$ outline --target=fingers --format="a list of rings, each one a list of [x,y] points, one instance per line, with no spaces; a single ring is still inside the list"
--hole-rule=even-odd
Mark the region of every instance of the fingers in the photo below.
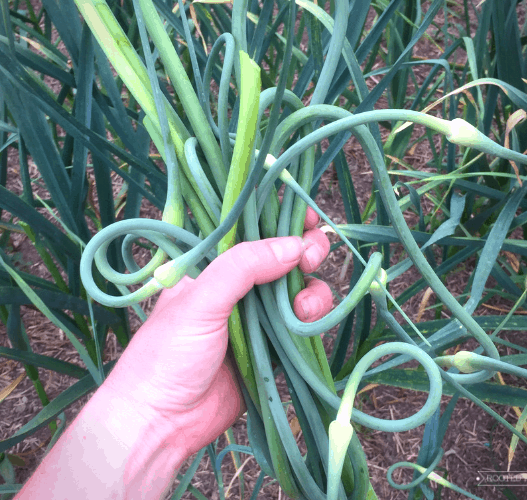
[[[319,229],[314,228],[305,232],[303,236],[305,250],[299,265],[300,269],[305,273],[310,273],[314,272],[328,255],[330,248],[330,243],[325,233]]]
[[[189,308],[178,308],[184,316],[190,315],[205,320],[227,320],[235,304],[256,284],[268,283],[282,277],[298,265],[303,272],[308,273],[314,272],[329,253],[330,245],[325,233],[315,227],[320,220],[315,211],[308,207],[305,222],[306,231],[302,239],[297,236],[274,238],[252,242],[245,242],[237,245],[217,258],[194,280],[187,276],[173,288],[162,293],[151,316],[155,316],[177,297],[184,303],[188,304]],[[313,286],[302,294],[304,306],[296,311],[299,318],[308,317],[311,322],[328,313],[332,304],[331,293],[327,287]],[[315,293],[323,293],[316,306],[309,297]],[[307,306],[308,298],[312,302],[310,307]]]
[[[182,300],[192,306],[192,316],[205,320],[215,319],[226,320],[232,311],[235,304],[256,284],[264,284],[275,280],[285,275],[298,265],[303,254],[303,242],[300,237],[293,236],[289,237],[273,238],[250,242],[240,243],[215,259],[196,279],[182,296]]]
[[[304,227],[307,231],[308,230],[315,228],[318,223],[320,222],[320,218],[318,214],[310,207],[307,207],[306,216],[304,223]]]
[[[304,225],[305,232],[302,237],[304,241],[305,251],[304,255],[301,260],[299,266],[304,273],[310,273],[314,272],[328,255],[330,247],[330,243],[325,233],[315,227],[320,221],[320,217],[311,207],[307,207]],[[280,202],[282,202],[282,196],[279,196]]]
[[[319,320],[331,311],[333,304],[333,295],[328,285],[324,282],[313,277],[308,283],[307,287],[298,293],[294,300],[294,311],[297,317],[302,321],[310,323]]]

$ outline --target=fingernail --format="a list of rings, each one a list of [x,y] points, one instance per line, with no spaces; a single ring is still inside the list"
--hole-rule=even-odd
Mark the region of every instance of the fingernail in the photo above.
[[[310,295],[302,299],[301,304],[304,313],[305,321],[311,320],[315,317],[321,312],[322,308],[322,302],[319,296],[314,295]]]
[[[302,255],[303,251],[303,240],[297,236],[291,236],[293,237],[281,238],[280,240],[276,240],[270,243],[271,248],[278,262],[284,264],[288,264],[298,261]]]
[[[315,244],[314,244],[307,249],[304,254],[305,260],[306,258],[313,272],[320,264],[322,259],[321,260],[322,254],[321,256],[320,248]]]
[[[306,220],[305,222],[309,225],[314,226],[318,225],[320,221],[320,217],[313,209],[309,208],[308,209],[306,215]]]

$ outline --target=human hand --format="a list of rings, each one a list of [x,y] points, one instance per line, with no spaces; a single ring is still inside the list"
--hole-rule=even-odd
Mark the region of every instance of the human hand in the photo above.
[[[226,429],[246,410],[239,386],[231,365],[225,357],[228,341],[228,319],[236,303],[256,284],[268,283],[282,277],[298,265],[303,272],[312,273],[328,255],[330,244],[325,234],[315,227],[319,220],[318,215],[309,208],[305,220],[305,232],[302,239],[297,237],[275,238],[239,244],[215,259],[195,280],[185,276],[175,287],[163,291],[152,314],[135,335],[103,386],[122,397],[128,398],[139,411],[160,416],[166,421],[175,419],[188,421],[186,443],[190,455],[212,441]],[[321,318],[331,310],[333,301],[331,290],[323,281],[311,279],[306,288],[297,295],[294,302],[295,315],[303,321],[312,322]]]

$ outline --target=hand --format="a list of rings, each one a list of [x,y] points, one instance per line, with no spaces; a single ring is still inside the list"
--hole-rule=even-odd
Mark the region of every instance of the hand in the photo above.
[[[214,260],[195,281],[187,277],[173,288],[162,293],[151,316],[135,335],[109,376],[57,442],[15,499],[22,500],[45,497],[58,500],[77,499],[132,499],[161,498],[171,483],[176,471],[189,456],[211,442],[234,422],[245,409],[234,371],[225,358],[228,338],[227,321],[235,304],[255,285],[277,280],[298,265],[305,272],[313,272],[329,252],[329,242],[323,232],[315,228],[319,218],[308,208],[303,239],[295,237],[269,239],[237,245]],[[304,321],[315,321],[329,312],[332,305],[332,294],[327,285],[319,280],[311,280],[306,289],[298,294],[294,302],[295,314]]]
[[[303,237],[275,238],[239,244],[215,259],[195,280],[186,277],[173,288],[163,291],[150,317],[134,336],[104,385],[120,396],[130,398],[138,409],[145,408],[170,420],[185,415],[189,422],[200,423],[189,430],[187,442],[190,454],[211,442],[234,422],[246,410],[233,368],[225,357],[228,340],[228,319],[235,304],[256,284],[268,283],[282,277],[298,265],[303,272],[313,272],[328,255],[330,244],[325,234],[315,227],[319,220],[315,212],[308,208]],[[298,318],[307,322],[318,320],[331,310],[333,302],[332,294],[325,282],[311,278],[306,288],[297,295],[294,302],[294,311]]]

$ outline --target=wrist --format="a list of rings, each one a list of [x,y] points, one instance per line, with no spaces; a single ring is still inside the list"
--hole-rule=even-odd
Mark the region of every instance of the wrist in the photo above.
[[[44,497],[59,500],[115,499],[122,500],[160,498],[170,485],[177,470],[189,455],[184,431],[179,432],[178,423],[168,422],[143,409],[139,410],[129,401],[119,396],[103,384],[92,397],[47,455],[16,498],[22,500]]]
[[[84,408],[82,418],[83,424],[96,433],[98,441],[102,441],[105,435],[116,452],[113,466],[118,469],[122,478],[125,498],[157,498],[154,493],[160,497],[171,482],[176,472],[191,453],[189,452],[186,425],[176,417],[169,419],[150,408],[139,404],[134,400],[117,393],[111,388],[103,384]],[[106,460],[111,464],[111,457],[106,456]]]

